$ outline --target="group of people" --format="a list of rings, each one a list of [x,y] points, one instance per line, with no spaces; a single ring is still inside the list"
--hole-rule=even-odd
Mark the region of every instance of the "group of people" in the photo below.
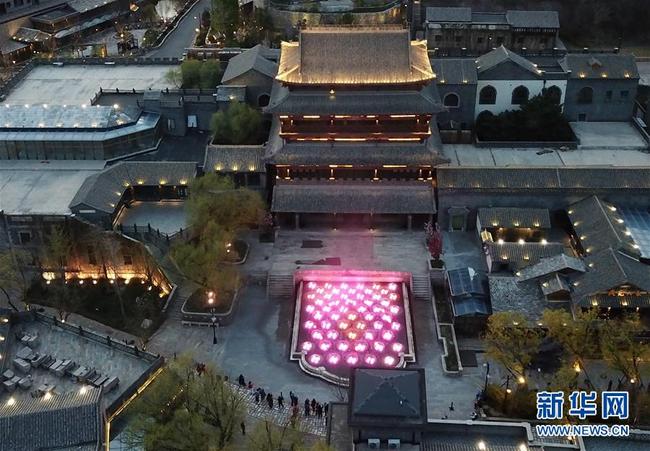
[[[285,406],[284,401],[285,399],[282,392],[275,398],[271,393],[267,393],[261,386],[254,389],[254,399],[256,404],[267,402],[266,403],[271,411],[276,404],[278,409],[282,410]],[[327,403],[320,404],[314,399],[307,399],[304,402],[304,415],[316,417],[320,419],[328,416],[329,406]],[[300,410],[299,398],[291,391],[289,392],[292,423],[297,417]],[[253,390],[253,385],[251,381],[247,382],[243,374],[240,374],[237,380],[240,387],[244,389]]]

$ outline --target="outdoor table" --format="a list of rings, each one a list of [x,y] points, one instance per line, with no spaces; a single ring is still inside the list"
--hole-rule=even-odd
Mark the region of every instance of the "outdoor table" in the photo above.
[[[119,383],[119,378],[117,377],[112,377],[108,379],[102,384],[105,392],[109,392],[115,388],[116,388]]]
[[[16,369],[23,373],[27,373],[31,370],[31,365],[26,361],[20,358],[17,358],[13,359],[13,364]]]
[[[16,383],[12,378],[11,380],[7,380],[2,383],[6,391],[11,392],[15,391],[16,387]]]
[[[32,378],[30,377],[25,377],[21,379],[18,382],[19,387],[24,390],[29,389],[32,385]]]
[[[63,360],[59,359],[56,359],[48,368],[48,370],[52,373],[54,373],[59,366],[63,363]]]
[[[7,369],[2,375],[4,379],[9,380],[7,379],[12,379],[15,375],[15,374],[11,369]]]
[[[30,360],[34,355],[33,351],[28,347],[26,346],[22,348],[16,353],[16,357],[26,360]]]

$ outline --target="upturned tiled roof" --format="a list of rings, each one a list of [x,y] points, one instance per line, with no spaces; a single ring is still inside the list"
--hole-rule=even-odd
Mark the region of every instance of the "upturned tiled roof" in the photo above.
[[[221,81],[224,84],[241,75],[251,70],[256,71],[270,78],[274,78],[277,73],[278,67],[277,63],[271,61],[265,57],[265,48],[259,44],[230,59]]]
[[[491,257],[492,262],[500,262],[509,264],[512,268],[517,270],[538,263],[542,258],[554,256],[563,253],[569,253],[570,249],[566,248],[563,243],[550,243],[546,244],[536,243],[527,243],[521,244],[517,243],[507,242],[501,244],[494,242],[486,242],[488,255]]]
[[[118,163],[109,167],[101,172],[88,177],[75,196],[70,204],[70,209],[79,206],[86,206],[109,214],[113,212],[124,191],[130,186],[135,186],[139,185],[150,186],[166,185],[171,186],[188,184],[196,174],[196,162],[146,161],[128,161]]]
[[[287,84],[310,85],[348,85],[352,84],[371,85],[425,83],[435,78],[431,69],[425,41],[411,41],[408,29],[399,27],[377,27],[361,28],[331,27],[317,27],[300,31],[299,42],[282,42],[277,80]]]
[[[403,214],[433,214],[436,210],[434,195],[431,185],[427,183],[367,182],[340,182],[322,182],[304,183],[294,182],[277,184],[274,188],[271,211],[276,212],[314,213]]]
[[[511,62],[541,78],[542,76],[542,72],[535,64],[523,57],[505,48],[502,44],[501,46],[477,58],[476,62],[477,66],[477,70],[479,74],[483,73],[505,62]]]
[[[609,248],[623,251],[638,258],[641,252],[635,246],[633,238],[627,229],[623,220],[617,213],[616,207],[607,203],[597,196],[591,196],[569,206],[567,212],[582,246],[588,254],[594,254]]]
[[[572,299],[576,302],[586,305],[591,305],[591,297],[608,292],[622,285],[631,285],[643,291],[650,291],[650,265],[642,263],[632,257],[614,249],[607,248],[585,258],[587,269],[585,273],[573,279],[573,287]]]
[[[524,281],[541,277],[554,273],[568,270],[578,272],[585,272],[585,265],[580,259],[562,253],[557,255],[540,259],[538,263],[535,264],[522,269],[518,275],[518,280]]]
[[[478,216],[482,227],[528,228],[536,228],[547,229],[551,227],[550,215],[548,209],[540,208],[525,208],[503,207],[491,207],[489,208],[478,208]]]
[[[604,78],[613,79],[639,79],[639,72],[634,55],[610,53],[604,54],[582,53],[577,53],[573,54],[568,54],[559,61],[564,70],[571,71],[570,77],[574,79],[600,79]]]
[[[77,392],[65,394],[55,394],[49,399],[20,396],[11,406],[4,402],[0,406],[0,451],[26,451],[64,449],[97,450],[102,439],[102,421],[101,390],[89,388],[84,394]]]

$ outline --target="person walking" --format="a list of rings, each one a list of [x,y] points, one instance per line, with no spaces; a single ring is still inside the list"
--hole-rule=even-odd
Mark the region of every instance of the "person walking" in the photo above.
[[[250,391],[253,387],[252,381],[248,381],[247,389],[248,388]]]
[[[266,393],[264,389],[262,388],[260,388],[260,396],[263,401],[266,397]]]
[[[257,404],[259,404],[260,398],[260,394],[259,390],[256,390],[255,393],[254,397],[256,405]]]
[[[268,393],[266,398],[267,404],[268,402],[269,409],[273,409],[273,397],[271,393]]]
[[[317,416],[320,420],[322,418],[323,414],[323,408],[321,404],[319,403],[316,404],[316,410]]]
[[[281,392],[277,399],[278,407],[279,409],[283,409],[284,407],[284,398]]]
[[[450,412],[455,410],[454,407],[454,405],[453,400],[450,404],[449,409]]]
[[[313,398],[312,397],[311,404],[311,409],[314,413],[315,411],[316,407],[316,403],[317,404],[315,399]]]
[[[239,386],[244,387],[246,386],[245,379],[243,375],[241,373],[238,378],[238,380]]]
[[[304,408],[305,416],[310,416],[310,404],[309,399],[305,399]]]
[[[328,415],[329,408],[329,404],[327,403],[325,403],[323,408],[325,417],[329,416]]]
[[[246,427],[244,422],[242,421],[240,424],[241,432],[244,437],[246,434]]]

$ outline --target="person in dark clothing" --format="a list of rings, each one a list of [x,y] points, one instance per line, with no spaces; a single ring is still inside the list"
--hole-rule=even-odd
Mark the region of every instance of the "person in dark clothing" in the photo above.
[[[281,392],[277,399],[278,407],[281,409],[283,409],[284,405],[284,398]]]
[[[329,409],[329,405],[330,404],[326,403],[324,405],[324,415],[327,417]]]
[[[316,410],[317,416],[318,418],[322,418],[323,412],[323,408],[321,404],[319,403],[317,403],[316,406]]]
[[[240,386],[245,387],[245,379],[243,375],[241,373],[238,378],[238,382]]]
[[[317,400],[313,399],[311,401],[311,410],[314,411],[315,411],[316,407],[316,401]]]
[[[269,409],[273,409],[273,397],[271,393],[268,393],[266,398],[267,404],[268,402]]]
[[[240,424],[241,431],[244,436],[246,435],[246,427],[244,422],[242,421]]]
[[[260,388],[260,395],[262,400],[264,400],[266,397],[266,393],[264,389]]]
[[[452,401],[449,407],[449,411],[453,411],[455,410],[453,401]]]
[[[258,404],[260,400],[260,393],[261,392],[257,391],[255,393],[255,403],[257,403]]]
[[[247,388],[250,390],[253,388],[253,385],[251,381],[249,381],[248,384]]]
[[[305,416],[309,416],[310,414],[310,403],[308,399],[305,399],[304,407],[305,415]]]

